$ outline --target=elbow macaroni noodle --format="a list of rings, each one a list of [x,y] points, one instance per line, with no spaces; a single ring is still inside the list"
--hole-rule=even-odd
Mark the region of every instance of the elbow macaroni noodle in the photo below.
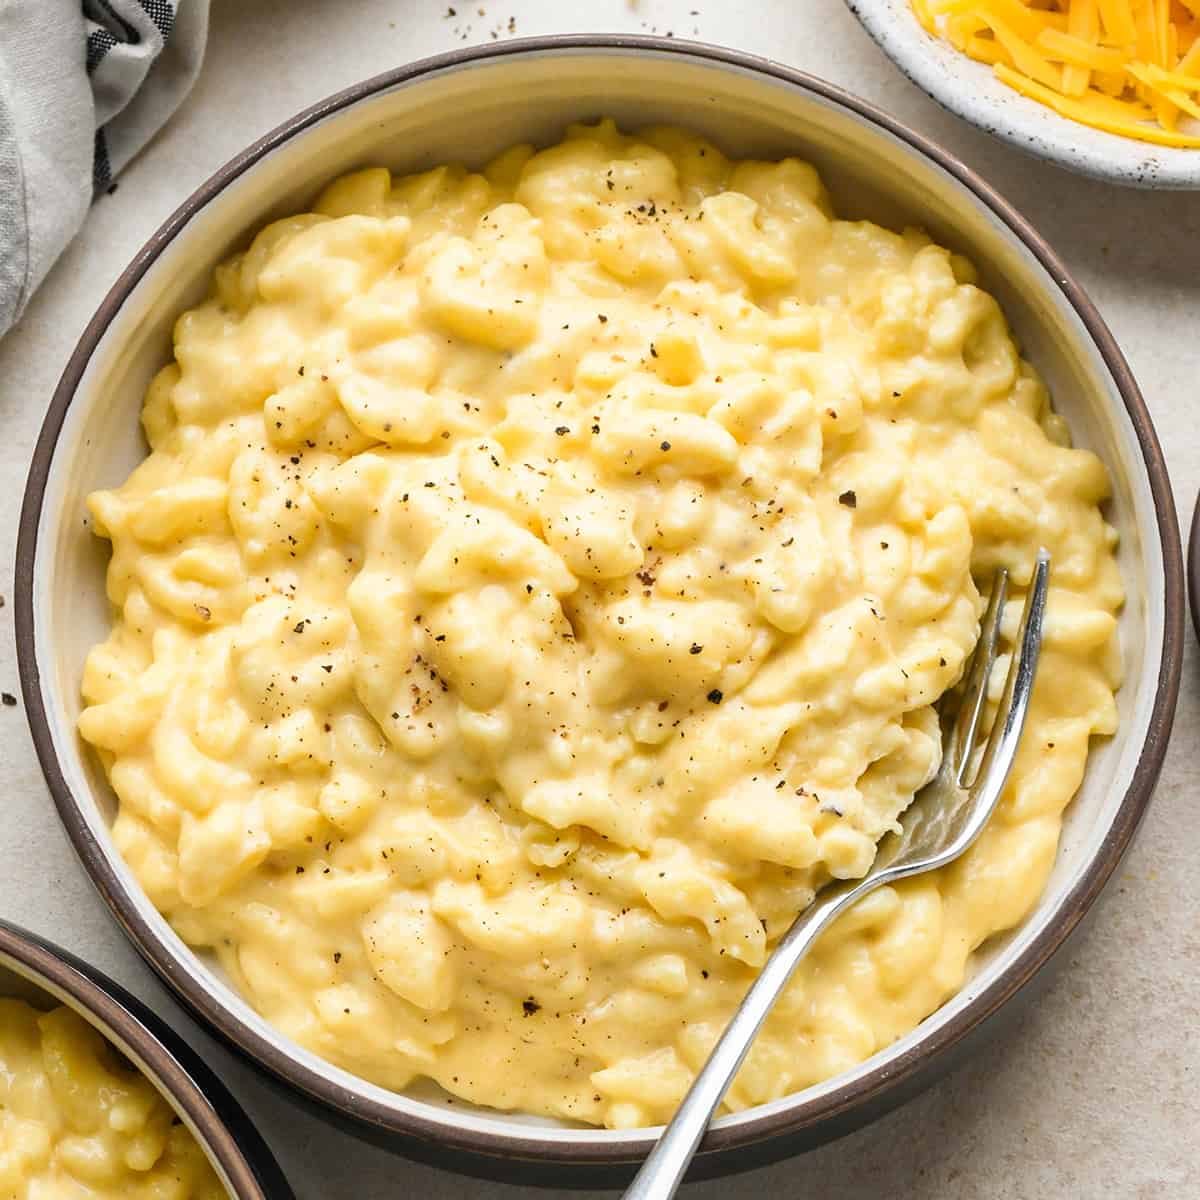
[[[476,1103],[625,1128],[667,1119],[774,941],[825,880],[858,876],[940,757],[935,701],[956,681],[978,635],[979,582],[1005,564],[1018,584],[1004,620],[1011,634],[1039,544],[1055,558],[1046,645],[1028,733],[1002,809],[972,853],[949,870],[876,893],[825,935],[772,1015],[726,1101],[736,1110],[833,1076],[906,1032],[959,988],[974,948],[1031,908],[1053,861],[1062,811],[1079,785],[1091,735],[1113,732],[1119,667],[1115,615],[1122,601],[1101,462],[1076,448],[969,264],[918,233],[835,219],[814,169],[798,161],[733,163],[705,141],[666,127],[626,136],[605,120],[548,149],[512,148],[477,175],[449,166],[401,179],[371,168],[333,182],[309,213],[272,223],[217,272],[211,298],[177,322],[174,360],[151,385],[142,418],[152,453],[122,486],[90,497],[98,532],[112,540],[113,633],[87,660],[80,730],[101,756],[120,802],[113,836],[150,897],[191,945],[211,949],[253,1005],[292,1039],[354,1073],[396,1090],[423,1076]]]
[[[0,998],[0,1199],[5,1200],[224,1200],[227,1194],[191,1133],[178,1121],[167,1102],[144,1076],[122,1063],[101,1036],[83,1018],[64,1006],[43,1014],[20,1000]]]

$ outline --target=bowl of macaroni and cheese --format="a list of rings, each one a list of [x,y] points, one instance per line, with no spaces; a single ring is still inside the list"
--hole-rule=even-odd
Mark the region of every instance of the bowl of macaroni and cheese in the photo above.
[[[231,1096],[184,1042],[143,1006],[103,975],[62,951],[6,923],[0,921],[0,1194],[15,1197],[89,1197],[95,1200],[284,1200],[292,1194],[267,1148]]]
[[[665,39],[550,38],[466,51],[401,69],[335,96],[258,142],[185,202],[119,280],[69,363],[38,445],[21,522],[18,635],[29,712],[45,773],[82,860],[144,954],[194,1011],[270,1072],[369,1131],[464,1168],[602,1170],[637,1160],[672,1111],[776,939],[827,880],[857,877],[940,758],[936,707],[972,651],[988,577],[1003,565],[1014,583],[1011,630],[1039,547],[1055,562],[1046,641],[1027,742],[994,825],[962,863],[863,903],[826,935],[768,1021],[708,1137],[700,1169],[719,1170],[830,1138],[900,1101],[961,1053],[1076,926],[1127,846],[1157,776],[1178,690],[1182,603],[1179,535],[1163,460],[1144,404],[1110,333],[1049,249],[999,197],[945,153],[843,92],[761,59]]]

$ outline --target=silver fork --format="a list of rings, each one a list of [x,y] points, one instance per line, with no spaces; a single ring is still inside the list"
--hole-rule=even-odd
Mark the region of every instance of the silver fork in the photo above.
[[[1007,572],[1000,568],[995,577],[962,691],[949,693],[942,706],[943,756],[936,777],[919,792],[900,819],[900,830],[882,840],[873,867],[864,878],[825,887],[788,929],[756,978],[678,1109],[624,1195],[625,1200],[669,1200],[675,1194],[711,1120],[771,1008],[818,935],[839,915],[880,886],[946,865],[961,855],[982,832],[998,803],[1014,761],[1027,714],[1039,655],[1049,576],[1049,555],[1041,550],[1028,591],[1005,688],[979,767],[969,785],[966,781],[979,736],[1007,590]]]

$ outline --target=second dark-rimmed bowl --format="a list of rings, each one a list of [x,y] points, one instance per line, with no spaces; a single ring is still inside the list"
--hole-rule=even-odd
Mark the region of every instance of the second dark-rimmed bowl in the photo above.
[[[194,1012],[276,1077],[382,1138],[451,1166],[529,1177],[548,1167],[578,1182],[587,1169],[616,1169],[646,1154],[653,1131],[582,1129],[467,1106],[426,1090],[400,1095],[366,1083],[293,1044],[254,1013],[209,963],[188,949],[149,903],[114,847],[108,828],[115,802],[101,770],[75,734],[83,656],[108,631],[110,616],[103,588],[104,549],[86,528],[84,498],[92,489],[117,485],[144,454],[137,418],[146,383],[169,356],[174,316],[201,297],[213,266],[269,218],[302,209],[331,177],[368,162],[411,171],[451,159],[478,164],[512,143],[555,141],[568,121],[610,115],[627,128],[665,121],[690,126],[738,156],[802,155],[822,169],[841,215],[871,218],[894,227],[915,223],[976,262],[985,285],[1002,301],[1027,356],[1039,366],[1078,440],[1102,456],[1115,480],[1110,518],[1121,533],[1120,562],[1130,597],[1120,623],[1128,676],[1119,696],[1120,734],[1094,749],[1082,790],[1070,811],[1053,875],[1036,908],[1013,934],[990,942],[962,991],[915,1030],[856,1068],[799,1094],[718,1119],[706,1139],[699,1171],[726,1170],[825,1141],[869,1120],[933,1080],[1037,973],[1075,928],[1114,870],[1144,813],[1162,761],[1179,687],[1184,605],[1178,525],[1163,457],[1137,386],[1100,316],[1044,241],[995,193],[951,156],[877,110],[809,76],[748,55],[666,39],[586,36],[509,42],[436,58],[377,77],[318,104],[252,146],[187,199],[119,278],[69,362],[38,442],[21,518],[17,584],[18,651],[27,708],[43,769],[74,844],[96,884],[137,946]]]
[[[106,976],[53,945],[0,920],[0,996],[21,998],[40,1010],[64,1004],[84,1018],[152,1082],[200,1144],[233,1200],[292,1200],[293,1195],[269,1149],[227,1089],[181,1038],[145,1007]]]

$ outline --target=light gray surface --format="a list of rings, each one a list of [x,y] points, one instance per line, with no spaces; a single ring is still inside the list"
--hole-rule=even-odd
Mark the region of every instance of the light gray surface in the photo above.
[[[590,30],[676,33],[765,53],[843,84],[948,145],[1005,192],[1057,248],[1101,307],[1137,372],[1166,447],[1182,516],[1189,515],[1200,477],[1196,382],[1200,370],[1200,204],[1194,196],[1118,192],[1026,159],[945,115],[894,71],[837,0],[641,0],[459,2],[450,18],[444,0],[220,0],[214,5],[209,56],[196,89],[175,119],[92,212],[80,241],[65,255],[15,331],[0,344],[0,475],[7,500],[0,522],[0,592],[9,599],[18,498],[44,406],[77,336],[112,280],[152,230],[194,186],[247,142],[306,104],[362,77],[429,53],[508,34],[510,15],[519,34]],[[702,1200],[724,1196],[810,1198],[951,1197],[959,1200],[1200,1195],[1200,1171],[1189,1149],[1200,1115],[1200,939],[1196,923],[1200,886],[1188,871],[1196,845],[1193,814],[1200,775],[1194,752],[1200,708],[1200,666],[1190,634],[1183,699],[1162,784],[1141,836],[1088,929],[1068,946],[1056,981],[1010,1030],[939,1087],[882,1122],[820,1151],[728,1181],[695,1186],[684,1194]],[[0,913],[58,940],[119,978],[165,1013],[184,1020],[120,934],[75,861],[44,788],[20,708],[0,708],[0,773],[5,791]],[[188,1037],[216,1064],[259,1121],[303,1200],[377,1200],[397,1196],[520,1195],[522,1189],[467,1181],[361,1145],[299,1112],[191,1025]],[[0,611],[0,689],[17,693],[9,605]]]

